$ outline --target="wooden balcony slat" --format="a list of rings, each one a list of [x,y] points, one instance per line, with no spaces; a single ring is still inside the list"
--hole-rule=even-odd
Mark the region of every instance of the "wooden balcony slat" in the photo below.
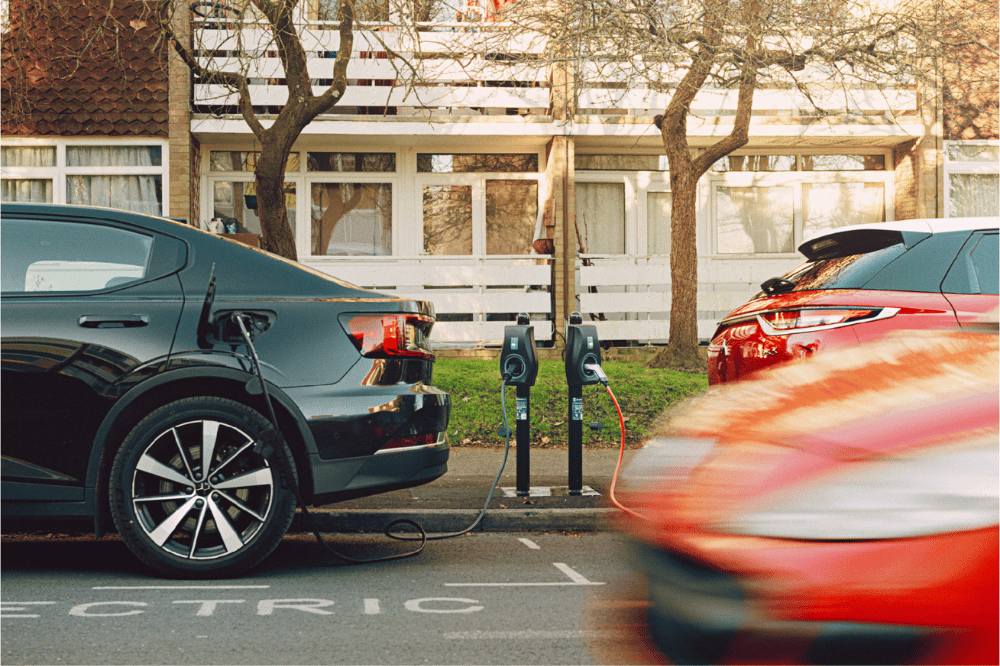
[[[399,106],[422,107],[478,107],[546,108],[549,103],[549,91],[545,88],[462,87],[430,87],[420,86],[411,91],[399,87],[379,86],[349,86],[339,106]],[[196,85],[194,97],[196,104],[236,105],[238,99],[236,94],[219,85]],[[287,99],[287,88],[282,85],[250,85],[250,95],[255,105],[266,106],[282,106]],[[315,85],[314,93],[319,94],[326,88]]]
[[[907,90],[876,90],[852,89],[847,92],[826,91],[817,89],[813,98],[825,108],[859,111],[911,110],[916,108],[916,92]],[[579,106],[586,109],[603,109],[612,108],[635,109],[666,108],[672,95],[641,89],[622,89],[592,88],[581,90]],[[756,90],[754,97],[754,111],[785,110],[812,110],[812,104],[801,92],[789,90]],[[691,108],[701,110],[736,111],[738,92],[729,90],[703,90],[695,98]]]

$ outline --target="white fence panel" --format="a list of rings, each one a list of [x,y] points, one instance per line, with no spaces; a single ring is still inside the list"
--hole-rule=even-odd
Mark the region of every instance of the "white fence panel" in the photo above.
[[[597,326],[601,339],[661,342],[668,338],[671,291],[669,265],[665,256],[589,255],[578,261],[577,295],[581,314]],[[770,258],[743,257],[737,258],[701,257],[698,266],[698,325],[699,337],[706,340],[711,337],[719,320],[734,309],[745,303],[760,290],[759,284],[765,280],[785,273],[801,263],[802,257]]]
[[[432,257],[320,258],[305,259],[304,263],[310,267],[358,286],[375,289],[387,295],[410,299],[423,300],[433,303],[439,320],[432,331],[431,340],[435,347],[500,345],[510,314],[524,312],[531,314],[537,341],[549,340],[553,334],[551,289],[552,273],[548,257],[529,258],[522,255],[483,258]],[[453,321],[454,316],[461,316],[471,321]],[[489,321],[492,315],[500,321]]]

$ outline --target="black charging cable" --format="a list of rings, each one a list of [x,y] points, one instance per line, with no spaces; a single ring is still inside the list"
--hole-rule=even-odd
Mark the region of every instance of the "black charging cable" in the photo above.
[[[511,378],[509,373],[505,373],[501,387],[501,401],[504,425],[505,447],[503,459],[486,500],[473,523],[461,531],[429,536],[420,524],[410,519],[402,518],[391,521],[382,532],[389,538],[400,541],[420,541],[419,546],[414,550],[403,553],[371,559],[357,559],[336,551],[325,541],[315,527],[297,482],[292,483],[295,499],[302,512],[303,520],[318,542],[326,551],[345,562],[356,564],[373,563],[396,560],[412,557],[422,552],[427,541],[440,540],[465,535],[477,527],[485,515],[507,463],[510,446],[510,433],[505,397],[507,383]],[[244,321],[248,316],[240,312],[230,314],[237,323],[250,354],[256,376],[260,383],[263,396],[274,430],[266,431],[253,450],[267,458],[273,450],[279,451],[292,479],[296,478],[294,461],[281,433],[273,406],[262,373],[258,356],[253,343],[253,338]],[[405,525],[416,529],[417,535],[394,533],[392,529]]]
[[[297,505],[302,511],[303,521],[321,546],[331,554],[343,561],[354,564],[372,563],[396,560],[412,557],[422,552],[427,540],[426,532],[417,522],[403,518],[392,521],[383,531],[387,537],[397,540],[420,540],[420,546],[414,550],[392,555],[369,559],[359,559],[348,556],[333,549],[322,537],[313,522],[296,480],[295,464],[290,451],[280,430],[274,409],[265,383],[252,337],[244,322],[245,315],[239,312],[235,312],[230,315],[237,323],[250,354],[256,376],[260,383],[263,396],[274,430],[266,431],[254,448],[255,452],[266,458],[274,451],[279,452],[292,480],[292,486]],[[407,525],[417,530],[419,536],[401,538],[390,530],[401,525]]]
[[[488,495],[474,522],[466,528],[458,532],[430,535],[424,534],[424,541],[441,540],[461,536],[470,532],[478,526],[485,515],[505,468],[509,455],[511,431],[509,427],[505,398],[507,383],[510,379],[510,373],[505,373],[501,387],[501,401],[504,424],[500,434],[505,435],[505,446],[503,458],[500,468],[492,484]],[[417,540],[413,536],[393,535],[393,538],[401,540]]]

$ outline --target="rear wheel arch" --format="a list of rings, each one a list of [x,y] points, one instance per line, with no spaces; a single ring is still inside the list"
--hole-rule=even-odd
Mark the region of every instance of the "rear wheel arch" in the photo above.
[[[113,461],[120,447],[134,427],[145,417],[163,405],[188,397],[219,397],[234,400],[254,409],[269,419],[268,412],[262,396],[248,394],[244,386],[252,378],[250,374],[227,368],[214,368],[208,371],[203,368],[187,368],[164,373],[134,388],[117,401],[102,423],[94,439],[86,479],[86,487],[95,489],[95,532],[100,536],[113,526],[107,492]],[[302,497],[308,503],[311,498],[313,482],[308,460],[310,455],[316,451],[315,443],[300,411],[293,401],[279,389],[269,384],[268,390],[278,421],[278,425],[293,455]]]

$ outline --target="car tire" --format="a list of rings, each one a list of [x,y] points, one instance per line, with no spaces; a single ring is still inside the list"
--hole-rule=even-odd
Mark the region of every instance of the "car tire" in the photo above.
[[[114,522],[125,543],[139,559],[160,573],[179,578],[216,578],[240,575],[264,560],[278,545],[292,522],[296,507],[293,485],[297,482],[290,453],[283,441],[276,446],[256,446],[273,426],[254,409],[233,400],[216,397],[192,397],[167,404],[152,412],[134,427],[115,456],[110,477],[110,503]],[[209,459],[207,471],[201,462]]]

